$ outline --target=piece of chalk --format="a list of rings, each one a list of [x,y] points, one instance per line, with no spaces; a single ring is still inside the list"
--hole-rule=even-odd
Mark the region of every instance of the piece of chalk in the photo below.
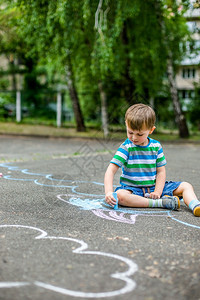
[[[145,193],[144,197],[149,198],[150,194],[149,193]]]
[[[118,208],[118,202],[117,193],[115,192],[113,192],[113,195],[116,201],[116,205],[115,203],[114,209],[117,210]]]

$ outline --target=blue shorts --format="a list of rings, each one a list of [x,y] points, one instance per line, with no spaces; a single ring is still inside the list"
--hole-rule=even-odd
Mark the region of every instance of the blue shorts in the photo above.
[[[133,194],[141,196],[145,197],[144,196],[144,192],[148,194],[150,189],[150,193],[154,191],[155,190],[155,186],[148,187],[134,187],[126,185],[122,185],[118,187],[114,190],[116,191],[120,189],[130,190]],[[181,182],[166,181],[165,184],[161,197],[165,195],[173,196],[173,191],[178,188],[181,183]]]

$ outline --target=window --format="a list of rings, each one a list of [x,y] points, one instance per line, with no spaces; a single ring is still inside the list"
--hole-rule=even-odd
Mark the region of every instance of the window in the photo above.
[[[179,96],[183,99],[190,99],[194,98],[194,91],[192,90],[183,90],[179,92]]]
[[[193,68],[187,68],[186,70],[186,68],[182,70],[182,77],[185,78],[195,78],[196,72],[197,71]]]

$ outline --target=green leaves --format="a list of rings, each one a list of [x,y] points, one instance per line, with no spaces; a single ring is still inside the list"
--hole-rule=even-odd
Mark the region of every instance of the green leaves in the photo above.
[[[14,49],[13,44],[17,42],[13,35],[17,36],[23,46],[22,52],[31,57],[38,57],[38,61],[46,64],[47,68],[59,78],[64,78],[65,66],[69,57],[71,62],[75,78],[75,83],[83,103],[89,100],[94,102],[91,106],[97,101],[97,87],[100,79],[104,84],[105,90],[113,100],[119,97],[118,103],[122,103],[125,99],[132,101],[132,93],[139,93],[147,97],[156,97],[163,88],[163,77],[165,72],[169,52],[173,54],[174,63],[178,63],[185,53],[185,43],[188,39],[189,35],[183,15],[188,6],[189,0],[180,2],[169,0],[116,0],[27,0],[1,1],[9,6],[0,13],[0,29],[4,27],[8,34],[1,36],[4,50]],[[89,97],[82,96],[85,92],[86,88],[90,95],[96,94],[93,101],[93,96]],[[115,87],[119,89],[116,97]],[[161,24],[164,24],[164,31]]]

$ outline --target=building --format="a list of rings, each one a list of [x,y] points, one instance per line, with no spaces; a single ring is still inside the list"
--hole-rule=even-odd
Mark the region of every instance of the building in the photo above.
[[[194,47],[197,53],[190,54],[190,48],[188,44],[188,56],[182,61],[177,73],[176,78],[176,83],[179,95],[179,97],[182,102],[183,110],[188,110],[188,107],[195,96],[195,87],[200,85],[200,8],[194,8],[193,2],[190,8],[185,15],[189,29],[192,33],[192,36],[194,40]]]

